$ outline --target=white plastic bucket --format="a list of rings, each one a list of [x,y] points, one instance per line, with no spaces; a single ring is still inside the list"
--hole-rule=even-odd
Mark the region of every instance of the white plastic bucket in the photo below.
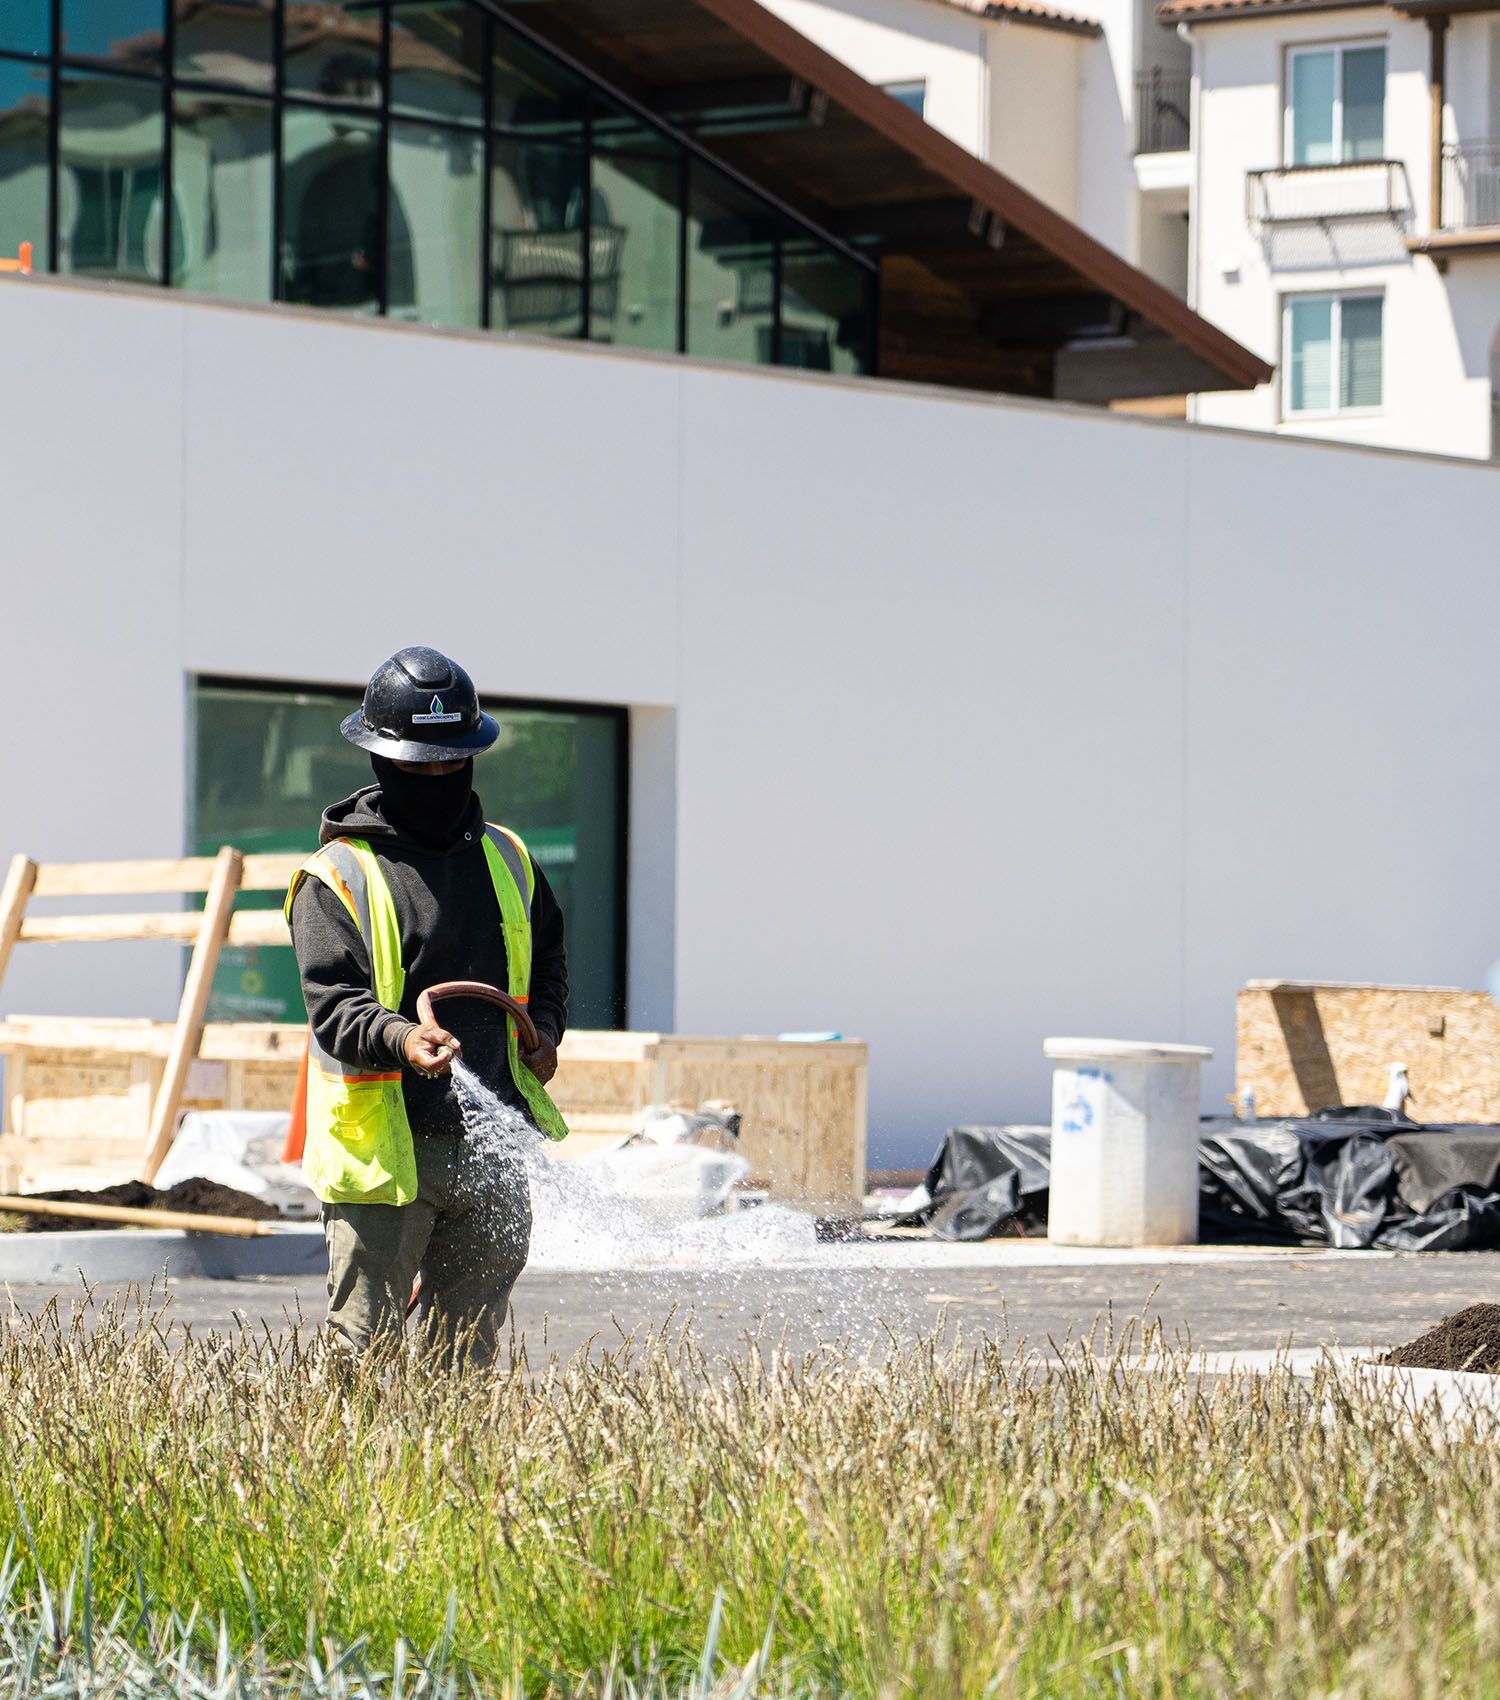
[[[1056,1038],[1045,1040],[1044,1053],[1054,1063],[1049,1222],[1049,1239],[1060,1244],[1103,1246],[1194,1244],[1198,1234],[1198,1168],[1200,1068],[1213,1052],[1205,1047],[1092,1039]]]

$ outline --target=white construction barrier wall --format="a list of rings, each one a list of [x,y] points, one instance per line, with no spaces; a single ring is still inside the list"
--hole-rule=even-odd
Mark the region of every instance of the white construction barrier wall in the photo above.
[[[349,684],[404,642],[450,647],[490,693],[632,705],[631,1019],[635,1026],[721,1034],[833,1029],[870,1040],[872,1163],[924,1162],[950,1122],[1046,1119],[1046,1033],[1109,1032],[1213,1045],[1205,1101],[1231,1089],[1235,989],[1250,976],[1477,984],[1500,949],[1500,700],[1492,681],[1500,613],[1500,474],[1485,468],[1006,401],[184,301],[166,294],[7,279],[0,288],[9,427],[0,475],[9,728],[0,750],[0,849],[53,859],[173,854],[185,845],[186,682],[193,673]],[[169,1013],[181,965],[165,946],[20,950],[2,1004],[35,1013]]]

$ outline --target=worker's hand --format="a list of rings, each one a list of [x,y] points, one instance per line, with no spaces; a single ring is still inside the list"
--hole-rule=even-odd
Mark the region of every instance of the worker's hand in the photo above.
[[[555,1075],[558,1064],[557,1048],[545,1035],[539,1033],[539,1043],[536,1051],[521,1051],[521,1060],[541,1084],[546,1085]]]
[[[460,1041],[435,1022],[427,1022],[414,1027],[407,1035],[403,1046],[408,1065],[423,1076],[434,1077],[449,1072],[452,1062],[461,1055]]]

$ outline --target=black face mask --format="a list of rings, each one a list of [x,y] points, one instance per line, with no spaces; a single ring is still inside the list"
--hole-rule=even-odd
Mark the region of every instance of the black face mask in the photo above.
[[[473,787],[473,758],[464,761],[462,766],[448,773],[433,775],[405,771],[387,758],[372,754],[371,762],[381,793],[381,813],[392,826],[419,842],[444,849],[456,839],[468,814]]]

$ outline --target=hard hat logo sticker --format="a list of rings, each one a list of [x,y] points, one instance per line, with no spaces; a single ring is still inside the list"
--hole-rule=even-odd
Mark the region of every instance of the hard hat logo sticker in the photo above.
[[[460,722],[463,718],[461,714],[456,712],[445,712],[441,698],[436,695],[431,699],[430,712],[423,714],[413,714],[412,725],[452,724]]]
[[[442,697],[433,697],[428,714],[412,714],[412,726],[455,726],[463,718],[463,714],[446,714],[442,705]]]

